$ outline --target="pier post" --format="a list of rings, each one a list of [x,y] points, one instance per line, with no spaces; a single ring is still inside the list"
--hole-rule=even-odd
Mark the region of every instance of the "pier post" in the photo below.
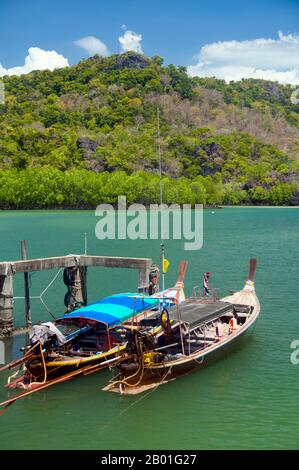
[[[83,301],[84,305],[87,305],[87,267],[83,266],[80,266],[79,271],[80,269],[80,273],[81,283],[82,293]]]
[[[84,266],[79,266],[76,270],[75,279],[76,285],[75,283],[76,289],[76,300],[77,302],[81,302],[85,305],[87,305],[87,268]]]
[[[75,283],[74,294],[75,301],[84,305],[88,304],[87,303],[87,296],[86,279],[87,271],[86,267],[82,266],[78,266],[75,268],[74,279]]]
[[[0,275],[0,336],[8,336],[12,333],[13,329],[13,302],[14,304],[13,295],[13,274],[10,267],[10,271],[5,275]]]
[[[31,314],[30,305],[30,299],[29,280],[29,276],[28,272],[24,272],[24,277],[25,297],[25,306],[26,326],[28,327],[32,326]],[[27,260],[26,241],[22,239],[21,244],[21,254],[22,260]]]
[[[147,262],[144,267],[140,268],[139,271],[139,277],[138,292],[141,293],[148,293],[149,285],[149,280],[150,272],[151,262]]]

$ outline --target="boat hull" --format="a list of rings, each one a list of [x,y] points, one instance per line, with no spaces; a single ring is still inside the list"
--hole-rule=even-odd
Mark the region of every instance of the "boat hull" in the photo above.
[[[198,354],[189,358],[185,356],[182,360],[177,362],[163,363],[163,366],[157,368],[153,367],[145,368],[145,374],[151,376],[156,375],[159,377],[163,377],[166,373],[168,378],[175,377],[185,374],[197,368],[209,365],[209,364],[222,358],[228,354],[240,344],[244,337],[249,335],[252,331],[255,325],[257,319],[256,319],[249,328],[241,332],[242,333],[231,337],[229,342],[223,344],[219,344],[219,347],[214,348],[207,352],[198,352]]]
[[[123,375],[120,379],[113,382],[103,390],[130,394],[142,393],[142,392],[160,385],[187,373],[198,367],[202,367],[225,355],[240,342],[243,337],[251,332],[255,325],[260,313],[260,306],[254,290],[248,291],[247,285],[242,291],[237,293],[232,296],[232,300],[240,295],[248,297],[246,304],[254,307],[252,314],[240,328],[222,340],[209,346],[204,349],[199,350],[189,355],[182,355],[181,357],[159,363],[144,364],[140,371],[139,378],[137,372],[134,374],[128,374],[123,369]]]
[[[44,380],[46,367],[46,371],[47,379],[54,379],[76,371],[83,370],[87,367],[96,367],[102,365],[104,368],[109,367],[110,360],[116,360],[121,357],[121,356],[125,350],[125,346],[122,347],[116,348],[105,353],[94,355],[88,358],[68,359],[57,361],[47,358],[45,359],[45,366],[40,359],[36,362],[32,361],[25,365],[27,370],[36,382],[37,381]]]
[[[253,329],[259,316],[259,312],[253,316],[253,318],[238,331],[232,334],[224,342],[220,341],[211,347],[203,351],[199,351],[189,356],[184,356],[180,359],[176,361],[170,361],[169,365],[165,362],[160,366],[154,367],[156,366],[150,367],[151,372],[154,372],[155,369],[159,369],[172,371],[173,374],[179,371],[187,371],[193,368],[203,364],[212,359],[221,356],[232,348],[247,334]]]

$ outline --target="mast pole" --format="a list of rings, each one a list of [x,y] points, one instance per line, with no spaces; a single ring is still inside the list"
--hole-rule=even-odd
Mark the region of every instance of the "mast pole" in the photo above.
[[[160,131],[160,114],[158,106],[157,108],[157,131],[158,151],[159,171],[160,179],[159,183],[160,195],[160,207],[161,229],[161,241],[160,245],[161,249],[161,254],[162,276],[162,291],[166,290],[165,289],[165,284],[164,261],[164,236],[163,213],[163,198],[162,175],[162,163],[161,154]]]

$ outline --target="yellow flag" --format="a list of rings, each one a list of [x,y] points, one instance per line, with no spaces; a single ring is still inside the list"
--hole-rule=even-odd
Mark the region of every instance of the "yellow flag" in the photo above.
[[[168,269],[170,263],[169,262],[166,258],[164,258],[163,263],[163,273],[166,273]]]

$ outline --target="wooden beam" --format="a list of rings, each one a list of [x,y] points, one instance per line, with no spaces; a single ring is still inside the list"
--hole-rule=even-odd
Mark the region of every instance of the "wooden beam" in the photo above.
[[[8,262],[0,262],[0,275],[5,275],[9,274],[30,272],[39,271],[58,268],[62,268],[76,266],[97,266],[117,268],[128,268],[137,269],[148,268],[151,264],[153,260],[146,258],[134,258],[120,257],[100,256],[78,255],[69,255],[65,256],[44,258],[32,259]]]
[[[144,268],[152,264],[152,260],[147,258],[138,258],[118,257],[100,256],[80,255],[79,260],[80,258],[80,265],[88,267],[89,266],[97,266],[117,268],[130,268],[137,269]]]
[[[46,258],[32,259],[17,261],[0,263],[0,275],[7,273],[7,269],[11,274],[17,273],[21,273],[39,271],[57,268],[71,267],[76,265],[76,261],[74,255],[70,256],[66,256]]]

